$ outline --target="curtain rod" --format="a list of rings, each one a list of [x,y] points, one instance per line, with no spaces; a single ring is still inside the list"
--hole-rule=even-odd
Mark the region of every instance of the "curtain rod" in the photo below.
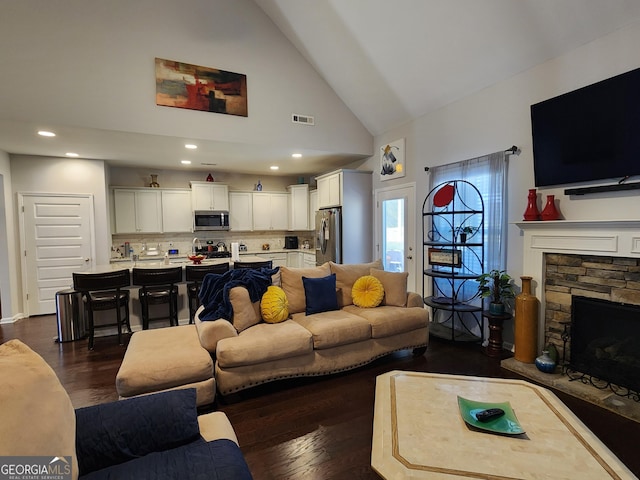
[[[505,150],[504,151],[505,154],[510,155],[518,155],[522,152],[521,151],[516,145],[513,145],[513,146]],[[424,167],[424,171],[427,172],[429,171],[430,167]]]
[[[505,150],[504,153],[506,153],[510,155],[514,155],[512,154],[518,155],[522,152],[521,151],[516,145],[513,145],[513,146]]]

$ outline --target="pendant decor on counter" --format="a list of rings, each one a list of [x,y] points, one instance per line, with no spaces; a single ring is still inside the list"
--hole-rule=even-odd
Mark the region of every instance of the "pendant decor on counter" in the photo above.
[[[529,189],[527,206],[524,215],[523,219],[526,221],[533,221],[540,220],[540,213],[537,206],[537,194],[536,189]]]
[[[547,199],[546,204],[541,214],[541,219],[544,221],[553,220],[557,220],[561,217],[555,205],[555,200],[554,195],[547,195]]]
[[[531,294],[531,283],[532,277],[528,276],[521,276],[522,284],[522,291],[515,298],[514,335],[514,358],[519,361],[525,363],[534,363],[537,355],[537,328],[539,303],[537,297]]]
[[[262,185],[260,180],[258,180],[258,182],[255,187],[256,191],[262,191]]]
[[[156,174],[151,174],[151,182],[149,185],[149,187],[154,188],[160,188],[160,186],[157,180],[158,175]]]
[[[210,172],[206,178],[206,181],[209,182],[214,182],[214,178]]]
[[[543,350],[542,355],[538,356],[535,360],[535,365],[540,372],[549,373],[554,373],[557,363],[557,361],[553,359],[550,355],[548,350]]]

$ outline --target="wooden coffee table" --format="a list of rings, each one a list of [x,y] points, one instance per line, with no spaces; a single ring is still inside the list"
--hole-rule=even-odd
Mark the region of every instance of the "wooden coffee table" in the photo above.
[[[371,465],[374,470],[385,479],[415,479],[426,478],[431,480],[474,479],[497,480],[524,479],[554,479],[579,480],[637,479],[580,420],[551,391],[524,381],[398,371],[393,371],[377,377]],[[484,402],[509,402],[526,433],[518,435],[500,435],[471,428],[462,420],[457,401],[458,395],[468,399]]]

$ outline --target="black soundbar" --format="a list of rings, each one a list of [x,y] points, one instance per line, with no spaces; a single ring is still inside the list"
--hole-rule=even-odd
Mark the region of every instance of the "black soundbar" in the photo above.
[[[626,183],[610,185],[577,188],[567,189],[563,190],[565,195],[582,195],[596,193],[618,191],[633,190],[640,189],[640,182],[635,182],[633,183]]]

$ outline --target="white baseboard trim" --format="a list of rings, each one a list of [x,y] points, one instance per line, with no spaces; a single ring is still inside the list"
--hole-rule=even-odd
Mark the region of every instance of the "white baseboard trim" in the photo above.
[[[14,323],[19,320],[23,318],[28,318],[26,317],[28,316],[23,313],[19,313],[11,317],[4,317],[0,320],[0,324],[9,324]]]

